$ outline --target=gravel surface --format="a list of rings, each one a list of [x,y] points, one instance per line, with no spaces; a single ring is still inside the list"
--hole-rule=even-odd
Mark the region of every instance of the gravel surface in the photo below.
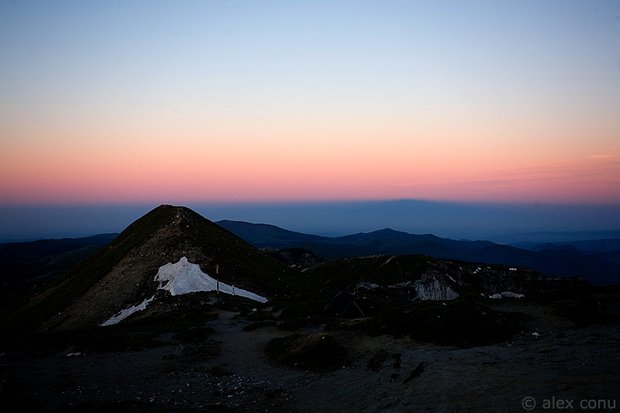
[[[267,322],[255,329],[243,329],[253,322],[230,311],[217,310],[217,318],[201,322],[213,332],[197,340],[182,343],[171,333],[160,333],[155,346],[138,351],[92,352],[87,349],[70,347],[44,354],[32,354],[14,350],[0,355],[0,389],[2,411],[103,412],[113,411],[158,412],[256,412],[276,411],[297,412],[407,412],[418,411],[441,412],[520,412],[536,403],[533,411],[548,411],[550,401],[572,401],[573,411],[582,410],[580,403],[596,400],[598,411],[618,409],[617,401],[620,396],[620,325],[611,323],[577,328],[570,322],[557,316],[545,306],[524,302],[503,305],[504,311],[516,311],[527,314],[530,318],[521,332],[510,341],[494,345],[468,348],[448,347],[416,342],[407,337],[371,336],[353,330],[333,329],[329,331],[347,350],[347,358],[341,367],[328,371],[310,371],[271,361],[263,350],[271,339],[291,334]],[[322,332],[326,326],[316,325],[295,332],[305,334]]]

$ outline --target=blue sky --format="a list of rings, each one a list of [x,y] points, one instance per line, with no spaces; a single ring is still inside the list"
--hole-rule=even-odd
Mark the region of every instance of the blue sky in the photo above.
[[[507,231],[527,227],[602,229],[620,227],[611,211],[620,201],[620,2],[583,0],[459,1],[66,1],[8,1],[0,3],[0,207],[13,219],[0,221],[0,232],[14,234],[17,228],[32,228],[23,234],[65,233],[119,229],[142,212],[159,204],[214,205],[215,218],[258,220],[306,230],[323,222],[340,227],[320,230],[337,232],[388,226],[415,231],[453,231],[472,225],[462,205],[503,205],[504,218],[478,225]],[[430,219],[422,222],[384,208],[391,200],[412,199],[433,207],[421,212]],[[336,223],[331,206],[376,205],[381,207],[360,215],[349,210]],[[83,219],[81,230],[63,217],[62,208],[96,218],[102,225]],[[549,209],[533,216],[526,205],[566,205],[560,219]],[[462,214],[452,214],[439,205],[458,205]],[[325,220],[309,213],[314,209],[326,212]],[[116,213],[92,212],[110,206]]]

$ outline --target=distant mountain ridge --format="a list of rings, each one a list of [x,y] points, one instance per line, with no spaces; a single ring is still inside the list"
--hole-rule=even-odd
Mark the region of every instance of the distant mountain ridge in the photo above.
[[[325,237],[294,232],[271,225],[257,224],[235,221],[218,221],[220,225],[258,248],[305,248],[327,259],[331,259],[373,255],[398,255],[419,254],[428,255],[436,258],[453,259],[474,262],[528,267],[549,275],[582,276],[594,284],[620,284],[620,250],[615,250],[616,240],[607,240],[604,250],[596,250],[589,253],[565,245],[564,248],[551,248],[532,250],[498,244],[488,241],[471,241],[447,239],[428,234],[420,235],[394,230],[388,228],[366,233],[360,233],[339,237]],[[592,241],[583,245],[591,246],[597,242]]]
[[[331,238],[322,236],[308,234],[287,230],[274,225],[249,223],[243,221],[223,220],[215,223],[230,231],[256,247],[261,248],[268,247],[277,249],[289,247],[291,243],[304,242],[327,242]]]
[[[0,287],[5,288],[28,282],[32,282],[55,275],[67,270],[78,261],[87,257],[100,248],[110,243],[119,234],[98,234],[93,236],[78,238],[48,239],[26,242],[20,242],[0,243]]]
[[[506,245],[485,241],[452,240],[429,234],[412,234],[387,228],[375,231],[336,237],[321,236],[287,230],[274,225],[224,220],[216,223],[257,248],[271,249],[270,255],[280,259],[278,250],[282,250],[287,256],[292,254],[303,255],[306,249],[326,259],[331,259],[369,255],[422,254],[445,259],[456,259],[474,262],[528,267],[550,275],[582,275],[595,284],[620,284],[620,239],[599,239],[583,241],[548,243],[522,243],[514,245]],[[55,239],[0,244],[0,284],[4,294],[15,286],[22,288],[67,270],[73,265],[114,240],[119,234],[101,234],[90,237]],[[304,266],[317,260],[314,256]]]
[[[11,300],[1,303],[0,326],[7,342],[34,334],[60,333],[124,323],[172,314],[182,317],[185,306],[209,307],[214,303],[241,302],[247,311],[258,311],[256,306],[270,301],[272,309],[282,305],[297,305],[300,300],[321,301],[313,304],[318,313],[333,301],[368,298],[365,314],[371,309],[393,308],[397,301],[405,306],[418,301],[454,300],[462,297],[486,300],[545,296],[549,294],[580,294],[591,286],[586,281],[576,278],[546,277],[536,268],[536,264],[556,265],[574,255],[576,264],[586,256],[571,249],[561,249],[548,252],[527,251],[486,241],[456,241],[429,235],[416,235],[388,229],[333,238],[298,233],[273,226],[226,221],[216,224],[188,208],[162,205],[133,222],[111,242],[57,277],[52,277],[21,300]],[[257,245],[274,245],[289,248],[259,250],[243,239],[243,233]],[[323,261],[320,256],[333,260]]]

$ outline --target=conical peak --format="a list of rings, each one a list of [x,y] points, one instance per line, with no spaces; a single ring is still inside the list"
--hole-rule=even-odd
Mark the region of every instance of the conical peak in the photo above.
[[[233,250],[232,246],[236,244],[241,240],[201,215],[186,207],[178,206],[162,205],[155,208],[133,223],[118,237],[116,242],[128,244],[127,252],[131,252],[136,248],[149,248],[149,254],[155,252],[161,260],[177,260],[184,256],[204,264],[206,256],[215,255],[218,248]]]
[[[178,212],[183,211],[188,211],[193,212],[190,208],[183,206],[179,206],[166,204],[162,204],[152,210],[151,212],[160,211]]]
[[[184,222],[197,221],[210,221],[189,208],[183,206],[161,205],[152,211],[163,214],[168,216],[171,224],[179,225]]]
[[[267,256],[228,231],[186,207],[161,205],[129,225],[113,242],[67,272],[62,283],[51,288],[16,317],[30,317],[31,320],[25,330],[39,324],[41,330],[68,329],[90,325],[98,325],[120,311],[135,305],[154,295],[158,286],[152,279],[160,268],[168,263],[176,263],[184,257],[199,268],[202,272],[216,276],[218,281],[271,298],[290,293],[299,283],[297,276],[287,267]],[[53,318],[45,320],[44,314],[54,314]]]
[[[189,208],[184,206],[178,206],[168,205],[164,204],[157,207],[145,215],[146,218],[152,215],[157,216],[167,217],[172,220],[178,221],[190,219],[201,220],[201,221],[208,220],[201,215]]]
[[[167,205],[160,205],[147,213],[142,217],[131,224],[121,233],[117,240],[120,241],[128,237],[144,239],[157,231],[165,228],[170,229],[174,229],[176,233],[183,229],[189,229],[198,226],[207,226],[211,227],[216,226],[212,222],[187,207]]]

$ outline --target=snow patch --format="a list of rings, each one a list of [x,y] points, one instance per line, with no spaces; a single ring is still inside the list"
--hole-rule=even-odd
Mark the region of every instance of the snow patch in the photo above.
[[[431,278],[429,279],[419,280],[415,282],[415,288],[418,298],[423,301],[430,300],[453,300],[459,297],[459,294],[453,290],[445,283],[441,282],[435,278]]]
[[[386,288],[398,289],[399,288],[415,288],[415,284],[416,285],[414,281],[406,281],[402,282],[390,285]]]
[[[225,294],[244,297],[256,301],[263,303],[267,302],[266,298],[252,292],[223,283],[203,272],[198,264],[190,263],[186,257],[182,257],[177,263],[169,263],[161,267],[155,277],[155,281],[160,283],[159,289],[163,289],[169,291],[171,295],[181,295],[196,292],[218,291]]]
[[[356,290],[361,289],[371,290],[380,288],[381,287],[377,284],[369,282],[359,282],[356,286]]]
[[[171,295],[181,295],[196,292],[218,291],[221,293],[243,297],[262,303],[268,302],[267,298],[243,289],[220,282],[202,271],[199,265],[190,263],[186,257],[182,257],[177,263],[169,263],[161,266],[154,280],[159,282],[158,289],[168,290]],[[136,312],[144,310],[155,298],[154,296],[145,300],[141,303],[120,311],[112,317],[101,324],[101,326],[110,326],[118,323]]]
[[[396,256],[392,256],[390,257],[389,257],[387,261],[383,264],[381,265],[383,266],[389,264],[395,257]]]
[[[520,299],[525,297],[525,295],[523,294],[513,292],[509,291],[504,291],[504,292],[493,294],[488,297],[491,299],[496,299],[509,298]]]
[[[524,294],[512,292],[510,291],[505,291],[501,293],[501,294],[503,298],[518,298],[516,299],[524,298],[525,296]]]
[[[154,300],[154,296],[145,300],[141,303],[123,310],[119,312],[112,317],[101,324],[101,326],[108,326],[116,324],[133,314],[139,311],[143,310]]]

